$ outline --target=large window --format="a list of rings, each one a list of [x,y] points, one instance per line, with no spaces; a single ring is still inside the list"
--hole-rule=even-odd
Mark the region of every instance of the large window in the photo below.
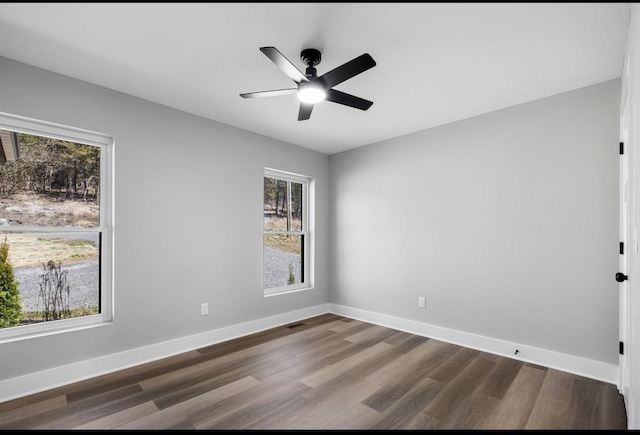
[[[110,182],[112,139],[104,135],[23,118],[0,114],[0,341],[5,341],[90,326],[109,321],[112,317],[111,260],[111,193]]]
[[[312,242],[309,227],[310,220],[309,211],[309,178],[266,168],[264,177],[263,226],[263,284],[265,295],[273,294],[303,289],[311,287],[311,276],[309,266],[310,246]]]

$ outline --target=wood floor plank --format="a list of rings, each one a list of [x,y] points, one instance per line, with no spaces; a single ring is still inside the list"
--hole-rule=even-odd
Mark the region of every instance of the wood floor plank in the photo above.
[[[466,400],[460,403],[459,409],[456,410],[455,417],[451,417],[445,422],[440,422],[439,429],[446,430],[475,430],[479,429],[485,416],[493,412],[501,404],[501,400],[483,393],[474,392],[470,394]]]
[[[341,316],[331,313],[325,313],[302,320],[303,323],[313,327],[325,327],[338,321],[351,320]]]
[[[352,331],[356,331],[366,329],[370,326],[370,323],[354,319],[347,319],[345,318],[339,323],[332,327],[331,329],[336,332]]]
[[[327,325],[320,325],[315,328],[297,330],[295,334],[289,334],[280,338],[270,341],[266,341],[254,347],[258,349],[264,349],[265,351],[292,352],[297,352],[302,349],[315,346],[317,342],[335,337],[336,332],[327,327]]]
[[[379,389],[380,387],[362,378],[359,382],[351,383],[349,387],[337,392],[337,393],[315,403],[300,415],[300,420],[291,423],[290,429],[325,429],[329,423],[327,416],[331,416],[340,414],[346,409],[351,408]]]
[[[402,342],[412,338],[424,338],[425,341],[429,338],[417,336],[403,331],[398,330],[394,330],[393,334],[382,341],[392,345],[396,346]]]
[[[562,372],[555,370],[548,370],[530,416],[525,427],[526,429],[549,430],[556,430],[568,427],[570,406],[572,399],[573,389],[575,376],[568,373]]]
[[[495,398],[502,399],[510,387],[513,381],[524,364],[520,361],[502,357],[498,359],[491,359],[497,363],[492,371],[478,388],[478,393],[486,394]]]
[[[442,351],[443,347],[454,351],[454,347],[448,347],[443,343],[439,343],[428,341],[417,347],[413,351],[403,355],[384,367],[368,376],[371,381],[380,385],[380,389],[362,402],[381,413],[415,386],[415,384],[447,360],[448,353]]]
[[[350,389],[355,384],[367,378],[368,375],[379,368],[392,362],[401,355],[393,351],[387,351],[376,357],[365,360],[351,366],[345,371],[319,386],[305,393],[305,397],[315,400],[322,400],[327,397],[336,394],[345,389]]]
[[[289,357],[291,364],[287,369],[286,372],[280,371],[270,376],[275,378],[284,377],[283,381],[292,378],[299,379],[303,377],[344,359],[357,354],[370,346],[360,343],[352,343],[344,340],[340,340],[336,343],[324,344],[314,348],[306,350],[304,353]],[[262,380],[267,381],[264,377]]]
[[[380,419],[380,413],[361,403],[359,403],[345,411],[334,416],[327,416],[328,422],[325,426],[324,430],[369,430],[376,421]]]
[[[0,428],[8,428],[13,423],[17,421],[27,419],[30,417],[52,410],[58,409],[67,405],[66,395],[61,395],[59,396],[34,403],[30,403],[23,406],[0,412]]]
[[[599,424],[603,429],[614,430],[625,430],[628,424],[623,395],[618,391],[616,386],[603,383],[601,387],[603,391],[601,400],[603,401],[601,411],[603,422]]]
[[[58,398],[59,397],[66,396],[66,391],[65,386],[63,386],[25,396],[17,398],[0,403],[0,415],[19,408],[28,407],[35,404]]]
[[[243,430],[290,430],[286,428],[296,428],[296,423],[298,420],[298,416],[308,408],[314,406],[314,402],[302,396],[294,398],[289,397],[289,401],[280,402],[280,409],[273,409],[261,416],[257,416],[250,424],[246,422],[240,427],[235,427],[232,429]]]
[[[394,345],[395,352],[403,353],[407,353],[414,349],[421,344],[429,340],[429,338],[421,336],[408,334],[408,333],[401,332],[402,335],[399,337],[405,337],[400,341],[385,339],[384,341],[388,343]],[[393,338],[397,338],[397,336]]]
[[[353,343],[342,339],[334,332],[332,336],[329,336],[317,341],[311,346],[305,346],[295,350],[294,355],[301,360],[312,361],[317,360],[318,356],[333,354],[353,345]]]
[[[388,338],[392,337],[397,331],[382,326],[376,325],[370,325],[367,329],[360,331],[346,337],[345,338],[346,340],[354,342],[367,342],[365,341],[374,342],[383,341]]]
[[[479,356],[479,357],[484,359],[488,359],[495,362],[499,362],[505,359],[506,358],[500,355],[494,354],[487,352],[482,352]]]
[[[72,402],[66,401],[66,405],[48,409],[43,409],[29,417],[7,423],[12,429],[58,429],[67,427],[77,424],[82,424],[92,420],[143,402],[149,399],[137,395],[142,391],[136,384],[114,390],[108,390],[94,396],[90,396],[80,401]]]
[[[341,343],[347,344],[336,347],[323,343],[311,351],[296,357],[292,364],[286,372],[281,372],[274,377],[285,377],[280,381],[284,381],[293,377],[299,379],[303,377],[317,372],[317,371],[326,369],[326,367],[354,357],[360,353],[373,347],[369,342],[361,342],[355,343],[344,340],[337,340]],[[393,355],[399,355],[394,352]],[[275,381],[277,379],[270,379]]]
[[[83,430],[107,430],[114,429],[152,414],[159,410],[153,402],[149,401],[126,409],[92,421],[78,426],[74,429]]]
[[[35,429],[41,429],[62,430],[69,427],[76,427],[83,424],[127,409],[151,400],[151,396],[147,394],[136,384],[128,386],[122,387],[115,390],[109,390],[93,396],[88,396],[81,400],[69,403],[65,407],[49,412],[39,414],[32,423]]]
[[[114,390],[126,386],[135,384],[147,378],[162,373],[175,370],[179,368],[191,365],[193,361],[202,358],[197,351],[191,351],[169,357],[157,361],[153,361],[146,364],[125,369],[91,379],[81,381],[65,389],[68,402],[72,403],[87,398],[107,389]]]
[[[627,424],[624,400],[614,385],[425,337],[333,314],[323,314],[166,358],[5,402],[0,404],[0,429],[57,430],[203,430],[374,430],[378,429],[443,430],[597,429],[624,430]]]
[[[438,430],[442,427],[442,422],[441,422],[430,415],[425,414],[422,412],[420,412],[412,419],[405,425],[404,429],[409,430]]]
[[[162,409],[175,403],[199,395],[211,388],[216,388],[226,382],[231,382],[247,376],[251,376],[259,380],[271,376],[275,373],[286,371],[292,368],[297,368],[298,363],[294,356],[281,352],[282,347],[278,346],[278,350],[269,351],[264,343],[251,348],[247,348],[231,354],[226,354],[214,359],[193,365],[191,370],[181,370],[145,381],[140,384],[150,391],[155,391],[162,396],[155,400],[156,404]]]
[[[513,382],[501,401],[500,405],[484,419],[479,428],[486,430],[490,429],[503,430],[522,430],[525,428],[547,372],[526,365],[521,368]]]
[[[599,424],[595,420],[598,415],[598,385],[595,381],[578,379],[574,381],[574,385],[570,410],[571,417],[570,428],[576,430],[580,430],[589,427],[593,427],[596,429],[602,429],[596,426]]]
[[[217,357],[232,353],[262,344],[267,343],[272,343],[279,339],[290,336],[309,329],[313,329],[314,321],[308,324],[303,321],[268,329],[250,335],[229,340],[209,346],[203,347],[197,350],[202,354],[213,354]],[[333,321],[330,316],[323,317],[323,322],[328,323]]]
[[[396,401],[393,405],[386,409],[370,428],[374,430],[397,430],[405,427],[414,420],[414,419],[442,390],[445,385],[426,376],[418,382],[414,387]]]
[[[151,391],[157,389],[172,389],[177,387],[184,388],[198,383],[205,379],[212,378],[223,374],[226,372],[242,367],[247,371],[251,371],[256,364],[268,364],[271,359],[279,358],[282,359],[282,355],[272,349],[275,344],[262,341],[258,344],[251,347],[245,347],[239,346],[237,351],[229,353],[225,352],[214,358],[210,357],[212,353],[208,353],[209,358],[169,372],[159,374],[159,375],[139,382],[140,386],[147,391]]]
[[[302,430],[320,430],[325,428],[329,423],[327,416],[332,416],[342,414],[345,409],[349,409],[361,402],[361,401],[380,387],[363,379],[359,382],[351,384],[349,388],[342,389],[335,394],[327,397],[321,400],[315,400],[302,396],[300,399],[304,406],[297,407],[293,413],[288,409],[280,414],[288,415],[287,419],[280,419],[277,429],[291,430],[295,429]],[[273,426],[265,427],[264,422],[257,421],[251,427],[260,429],[262,428],[273,429]]]
[[[171,371],[183,365],[189,365],[199,354],[195,351],[191,351],[134,367],[80,381],[67,385],[6,402],[0,404],[0,415],[12,409],[43,402],[52,398],[65,395],[67,403],[73,403],[97,395],[106,390],[116,390],[122,387],[136,384],[139,380],[154,376],[161,372]]]
[[[377,383],[382,386],[388,386],[397,384],[406,374],[407,369],[413,367],[418,364],[424,364],[429,370],[433,370],[437,365],[451,356],[459,350],[459,347],[437,340],[431,339],[419,345],[411,351],[401,356],[393,362],[387,365],[382,367],[368,376],[369,380]]]
[[[254,379],[250,374],[251,373],[240,366],[235,370],[209,378],[206,377],[201,381],[197,383],[169,389],[157,390],[153,391],[154,402],[158,408],[162,410],[200,396],[214,390],[250,377]]]
[[[441,391],[421,412],[443,423],[453,423],[463,418],[463,414],[467,411],[468,403],[473,393],[477,387],[494,367],[496,363],[482,358],[475,358],[468,364],[466,364],[464,370],[450,382],[447,382],[445,387]]]
[[[622,425],[622,420],[626,423],[626,419],[622,419],[621,412],[612,412],[608,405],[612,403],[611,398],[620,396],[613,392],[613,386],[595,380],[583,378],[579,378],[574,381],[574,386],[570,409],[570,420],[569,425],[573,430],[596,429],[600,430],[613,426],[618,426]],[[613,423],[608,420],[612,417],[616,419]]]
[[[393,346],[382,342],[378,343],[342,360],[338,361],[300,379],[300,381],[313,388],[315,388],[332,379],[338,376],[351,368],[351,365],[370,359],[375,359],[384,353],[393,349]]]
[[[256,420],[262,418],[272,412],[276,412],[296,399],[310,388],[306,385],[296,381],[287,383],[264,383],[236,395],[220,403],[221,406],[216,406],[213,412],[190,414],[188,418],[197,429],[220,430],[226,430],[238,427],[249,426]]]
[[[341,347],[332,353],[325,352],[325,348],[320,348],[314,349],[313,353],[322,367],[339,363],[342,361],[352,358],[356,358],[357,355],[370,348],[377,343],[363,342],[358,342],[354,343],[349,341],[342,340],[349,345]],[[381,346],[391,349],[394,347],[385,343],[381,343]]]
[[[475,350],[461,347],[458,347],[459,350],[451,357],[447,359],[446,364],[442,364],[434,370],[430,372],[428,376],[432,379],[444,383],[448,382],[453,379],[469,365],[481,352]]]
[[[120,426],[119,429],[148,429],[157,430],[168,429],[177,424],[188,421],[187,416],[196,413],[228,398],[261,384],[256,380],[249,376],[220,387],[167,408],[162,409],[157,412]],[[189,426],[193,426],[190,421]]]

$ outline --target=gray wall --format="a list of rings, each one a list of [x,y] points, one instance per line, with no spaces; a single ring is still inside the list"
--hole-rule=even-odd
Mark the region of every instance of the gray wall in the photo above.
[[[313,306],[327,303],[328,251],[328,156],[267,138],[72,79],[0,58],[0,111],[109,134],[115,138],[115,325],[0,344],[0,380],[28,373],[88,359]],[[264,298],[262,287],[262,175],[265,166],[308,175],[316,178],[316,285],[314,290]],[[200,316],[201,302],[209,302],[209,316]]]
[[[115,325],[0,344],[0,380],[329,302],[616,364],[618,335],[618,287],[613,278],[618,266],[618,117],[620,82],[616,80],[421,132],[330,157],[12,61],[0,58],[0,111],[114,135],[115,139]],[[316,289],[268,298],[262,296],[261,229],[262,169],[267,166],[316,177]],[[209,302],[209,316],[198,315],[201,302]],[[427,309],[417,308],[417,296],[427,296]]]
[[[618,161],[620,80],[615,80],[331,156],[331,184],[330,303],[416,321],[613,364],[618,364],[618,284],[613,279],[618,267]],[[418,308],[418,296],[426,296],[427,309]]]

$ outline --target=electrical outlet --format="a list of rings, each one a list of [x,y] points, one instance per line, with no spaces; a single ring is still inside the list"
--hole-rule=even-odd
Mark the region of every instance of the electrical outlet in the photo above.
[[[418,304],[419,307],[422,308],[426,308],[426,298],[424,297],[419,297]]]
[[[201,315],[207,315],[208,313],[208,303],[202,303],[201,306]]]

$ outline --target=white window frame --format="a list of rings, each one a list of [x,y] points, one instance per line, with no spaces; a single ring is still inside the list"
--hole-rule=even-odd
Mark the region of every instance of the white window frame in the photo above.
[[[264,296],[270,296],[312,289],[314,278],[313,264],[314,240],[314,220],[313,195],[314,183],[312,178],[303,175],[270,168],[264,168],[263,178],[268,177],[302,184],[302,231],[281,232],[277,231],[265,231],[263,218],[261,222],[263,230],[263,268],[262,272]],[[303,253],[302,251],[303,260],[301,266],[303,268],[304,282],[297,284],[268,288],[264,288],[264,234],[290,234],[298,236],[304,236]]]
[[[77,229],[72,227],[1,227],[2,232],[93,232],[101,234],[100,259],[100,303],[101,313],[79,317],[4,328],[0,328],[0,343],[13,341],[111,324],[113,320],[113,204],[114,180],[113,172],[114,140],[111,136],[86,130],[43,121],[0,112],[0,128],[17,132],[58,139],[83,144],[100,147],[100,222],[98,227]]]

